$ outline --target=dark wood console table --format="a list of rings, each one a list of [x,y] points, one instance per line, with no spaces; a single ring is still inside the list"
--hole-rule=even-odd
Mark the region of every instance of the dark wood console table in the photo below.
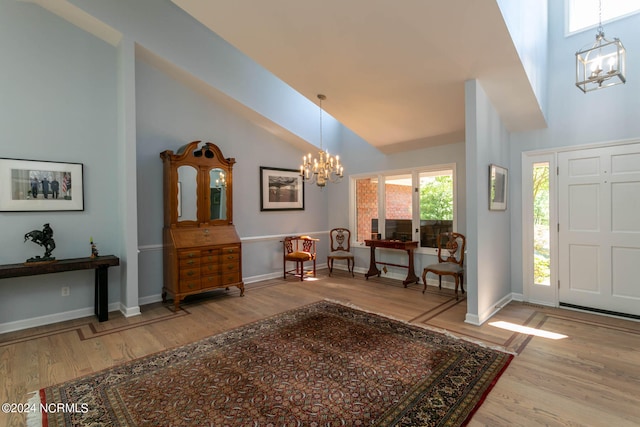
[[[100,322],[108,320],[108,267],[119,265],[119,258],[112,255],[106,255],[93,258],[79,258],[58,260],[48,263],[24,263],[0,265],[0,279],[71,271],[90,269],[95,269],[95,313]]]
[[[408,241],[404,242],[396,240],[365,240],[365,245],[370,247],[370,264],[369,269],[365,276],[367,280],[371,276],[377,275],[379,277],[381,273],[376,264],[389,265],[399,267],[407,268],[408,270],[407,276],[403,283],[406,288],[408,283],[419,283],[419,277],[415,274],[414,265],[414,251],[418,246],[418,241]],[[403,265],[376,261],[375,250],[377,248],[403,250],[407,252],[409,259],[408,265]]]

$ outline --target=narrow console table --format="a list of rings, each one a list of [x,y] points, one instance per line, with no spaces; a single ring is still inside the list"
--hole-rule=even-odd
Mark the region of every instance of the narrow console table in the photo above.
[[[53,262],[39,263],[25,263],[0,265],[0,279],[63,272],[90,269],[95,269],[95,313],[100,322],[108,320],[108,267],[119,265],[119,258],[112,255],[106,255],[93,258],[78,258],[57,260]]]
[[[415,274],[414,265],[414,251],[418,246],[418,241],[408,241],[404,242],[396,240],[365,240],[365,245],[370,247],[370,264],[369,269],[365,276],[367,280],[371,276],[377,275],[379,277],[381,273],[376,264],[389,265],[397,267],[407,268],[408,270],[407,276],[403,283],[406,288],[409,283],[419,283],[419,277]],[[408,265],[404,265],[382,262],[376,262],[375,248],[403,250],[407,252],[409,260]]]

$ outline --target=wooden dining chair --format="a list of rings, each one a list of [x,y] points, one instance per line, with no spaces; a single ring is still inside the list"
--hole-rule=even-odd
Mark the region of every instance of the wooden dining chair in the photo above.
[[[329,268],[329,275],[330,277],[333,269],[334,260],[346,260],[348,270],[354,278],[354,273],[353,271],[355,263],[355,259],[354,255],[350,250],[351,231],[346,228],[335,228],[330,231],[330,251],[327,257],[327,264]]]
[[[446,275],[453,276],[455,283],[455,291],[456,299],[458,299],[458,287],[460,286],[462,293],[465,293],[463,284],[464,270],[463,266],[465,253],[466,239],[464,235],[454,232],[439,233],[437,240],[438,250],[438,263],[429,265],[423,269],[422,278],[424,284],[423,293],[425,292],[427,287],[426,276],[429,272],[438,275],[439,281],[439,289],[442,289],[442,276]]]

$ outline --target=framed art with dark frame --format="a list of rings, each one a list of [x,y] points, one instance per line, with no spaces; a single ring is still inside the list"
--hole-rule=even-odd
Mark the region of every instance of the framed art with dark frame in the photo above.
[[[14,211],[18,212],[31,211],[84,211],[83,184],[83,163],[68,163],[4,158],[0,158],[0,211]]]
[[[493,164],[489,165],[489,210],[498,211],[503,211],[507,209],[508,181],[508,171],[506,168]]]
[[[298,170],[267,167],[260,166],[260,188],[261,211],[303,210],[304,210],[304,183]]]

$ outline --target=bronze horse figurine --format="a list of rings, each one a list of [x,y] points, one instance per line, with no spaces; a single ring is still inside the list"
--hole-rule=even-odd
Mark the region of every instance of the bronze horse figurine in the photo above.
[[[42,231],[38,230],[33,230],[25,234],[24,238],[24,242],[30,240],[45,248],[45,253],[43,258],[38,257],[29,259],[28,261],[45,260],[52,260],[56,259],[50,255],[56,246],[53,237],[53,231],[48,223],[44,225]]]

